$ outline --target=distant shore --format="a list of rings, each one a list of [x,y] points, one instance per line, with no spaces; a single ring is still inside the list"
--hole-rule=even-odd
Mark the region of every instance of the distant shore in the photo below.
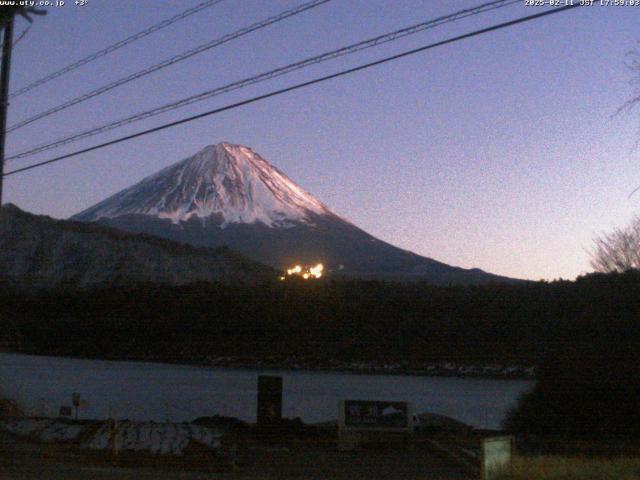
[[[348,373],[364,375],[396,375],[442,377],[503,379],[508,380],[535,380],[536,366],[513,365],[493,363],[482,363],[464,364],[453,362],[442,362],[426,363],[422,365],[404,365],[397,363],[367,362],[349,362],[334,360],[305,359],[296,357],[284,358],[265,358],[241,356],[211,356],[204,359],[190,359],[182,358],[178,359],[158,358],[154,356],[138,357],[90,357],[70,355],[56,355],[44,354],[44,356],[51,356],[65,358],[81,358],[93,360],[112,361],[126,361],[160,363],[172,365],[186,365],[206,367],[250,370],[271,370]],[[39,353],[0,349],[0,353],[23,355],[39,355]]]
[[[400,375],[446,377],[484,378],[526,380],[535,380],[536,366],[492,364],[463,364],[451,362],[426,363],[422,365],[404,365],[396,363],[325,361],[316,361],[298,358],[274,359],[264,359],[249,357],[211,357],[207,358],[205,365],[215,367],[224,368],[264,369],[303,371],[313,371],[381,375]]]

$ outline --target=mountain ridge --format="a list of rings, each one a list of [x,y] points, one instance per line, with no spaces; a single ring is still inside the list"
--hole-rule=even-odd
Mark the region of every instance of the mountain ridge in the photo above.
[[[55,219],[42,215],[30,214],[11,204],[0,207],[0,269],[4,280],[21,287],[30,288],[50,288],[62,285],[82,288],[97,285],[119,285],[151,282],[178,285],[201,281],[244,282],[260,282],[266,279],[272,279],[276,273],[273,269],[246,258],[225,248],[213,249],[178,243],[144,234],[137,234],[112,228],[105,225]]]
[[[399,280],[423,280],[436,284],[510,283],[520,281],[485,272],[477,268],[467,269],[448,265],[397,247],[378,239],[339,216],[248,147],[224,142],[204,148],[194,155],[161,170],[72,217],[75,220],[97,222],[129,231],[149,234],[193,245],[211,247],[226,246],[260,262],[282,270],[297,264],[324,263],[329,273],[342,276]]]

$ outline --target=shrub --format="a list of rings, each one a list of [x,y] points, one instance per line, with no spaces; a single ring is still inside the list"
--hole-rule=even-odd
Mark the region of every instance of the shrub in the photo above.
[[[610,347],[609,352],[603,347],[594,346],[590,349],[576,352],[565,352],[553,355],[539,371],[537,383],[531,392],[521,397],[516,407],[507,416],[505,427],[517,433],[578,438],[595,438],[640,437],[640,370],[635,352],[624,346],[616,346],[606,342]]]

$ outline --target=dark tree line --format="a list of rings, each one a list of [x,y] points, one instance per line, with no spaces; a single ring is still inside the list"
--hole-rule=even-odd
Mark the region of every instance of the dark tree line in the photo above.
[[[630,345],[639,340],[640,298],[640,274],[631,272],[620,274],[593,274],[574,281],[540,282],[531,284],[439,287],[423,284],[401,284],[371,281],[332,280],[311,283],[291,281],[253,285],[198,284],[184,287],[142,285],[81,291],[66,289],[27,294],[5,288],[0,295],[0,343],[4,348],[30,353],[110,358],[151,359],[170,361],[201,361],[209,356],[277,356],[294,355],[322,359],[394,361],[409,364],[444,360],[465,362],[490,361],[538,364],[563,352],[575,350],[586,351],[595,343],[614,346]]]
[[[555,436],[563,438],[586,439],[601,441],[632,438],[639,439],[640,433],[640,356],[635,345],[628,341],[609,343],[603,340],[594,343],[590,348],[576,348],[560,351],[542,363],[534,389],[519,400],[517,407],[510,412],[505,423],[506,427],[516,432],[544,437]]]
[[[640,356],[637,349],[640,339],[640,273],[631,271],[623,273],[593,274],[575,280],[509,285],[438,287],[425,284],[400,284],[371,281],[330,280],[319,282],[290,281],[255,285],[200,284],[182,287],[155,285],[115,286],[77,292],[69,288],[36,293],[20,293],[5,282],[0,291],[0,348],[27,353],[115,359],[136,359],[200,363],[210,356],[245,356],[253,359],[296,356],[321,363],[329,360],[395,362],[410,368],[428,362],[446,361],[536,364],[540,367],[537,384],[509,416],[507,426],[517,432],[580,438],[640,436]]]

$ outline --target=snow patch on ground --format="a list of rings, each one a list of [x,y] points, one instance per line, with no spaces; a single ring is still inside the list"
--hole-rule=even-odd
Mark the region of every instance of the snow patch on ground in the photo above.
[[[189,423],[173,423],[137,422],[126,421],[118,422],[115,440],[117,449],[122,450],[145,451],[154,453],[180,455],[191,441],[201,444],[214,451],[218,450],[221,445],[221,440],[225,432]],[[105,423],[90,440],[83,443],[81,448],[96,449],[100,450],[113,447],[113,432],[112,427],[109,423]]]
[[[226,432],[222,429],[218,430],[190,423],[181,423],[167,422],[161,423],[124,421],[118,422],[115,431],[112,422],[106,420],[94,433],[80,444],[81,448],[97,450],[107,450],[113,448],[114,434],[117,450],[143,451],[152,453],[163,454],[181,455],[190,442],[196,442],[213,451],[218,451],[221,446],[221,440]],[[18,436],[48,443],[77,441],[83,433],[94,428],[95,424],[78,424],[71,422],[52,419],[13,419],[0,422],[0,429]]]

